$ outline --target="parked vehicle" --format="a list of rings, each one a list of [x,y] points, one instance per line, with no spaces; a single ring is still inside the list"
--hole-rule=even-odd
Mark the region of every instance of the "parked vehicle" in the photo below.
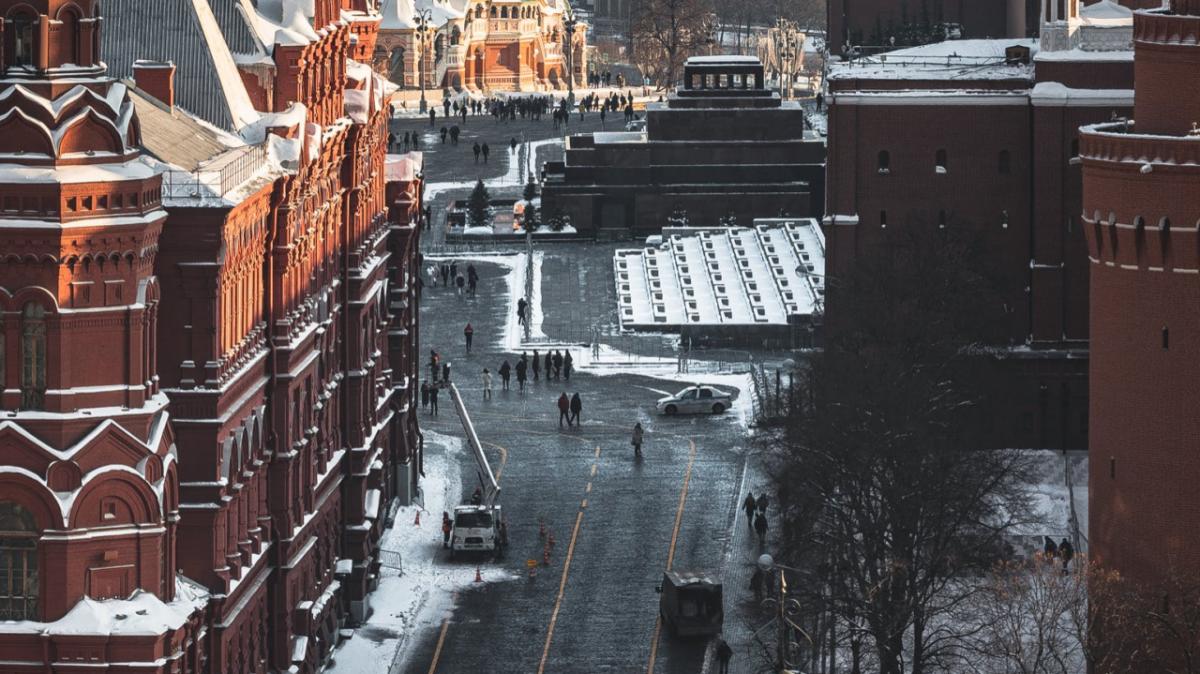
[[[710,386],[699,385],[686,388],[674,395],[659,399],[656,404],[656,408],[659,412],[668,416],[685,413],[707,413],[720,414],[731,407],[732,398],[730,394]]]
[[[720,634],[723,623],[723,586],[711,575],[703,572],[677,571],[666,571],[662,583],[656,590],[660,593],[660,616],[667,631],[675,636],[704,636]]]

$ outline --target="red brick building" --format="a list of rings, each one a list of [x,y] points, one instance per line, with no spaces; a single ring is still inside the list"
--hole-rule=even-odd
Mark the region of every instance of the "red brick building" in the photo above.
[[[390,503],[412,497],[420,467],[419,436],[414,415],[417,237],[421,189],[419,155],[387,160],[387,83],[351,58],[370,51],[378,17],[360,0],[281,4],[287,26],[260,15],[249,21],[237,0],[169,4],[108,0],[102,18],[72,15],[79,7],[3,1],[6,95],[0,105],[1,182],[14,186],[0,200],[0,372],[5,380],[0,429],[0,479],[12,485],[0,503],[0,652],[30,672],[63,671],[73,662],[121,663],[114,671],[181,672],[317,672],[335,644],[340,626],[364,618],[379,568],[379,541]],[[242,58],[269,33],[269,58]],[[136,86],[104,77],[101,59]]]
[[[964,228],[976,234],[1000,275],[1005,318],[987,354],[994,375],[989,382],[994,437],[1003,446],[1059,448],[1087,447],[1088,267],[1083,227],[1078,217],[1082,189],[1077,130],[1080,125],[1127,115],[1132,107],[1132,12],[1108,0],[1057,17],[1052,1],[1043,2],[1041,40],[957,40],[906,49],[832,65],[829,76],[827,212],[828,273],[835,278],[848,273],[861,258],[883,255],[912,229]],[[827,326],[837,330],[837,286],[831,283]]]
[[[1200,69],[1200,1],[1172,0],[1169,9],[1136,12],[1134,22],[1137,79],[1134,122],[1086,126],[1080,133],[1084,176],[1082,216],[1091,266],[1091,352],[1090,541],[1095,559],[1128,577],[1152,584],[1172,570],[1191,573],[1200,566],[1200,546],[1193,535],[1200,518],[1195,489],[1195,455],[1200,426],[1193,407],[1200,394],[1200,312],[1200,241],[1196,230],[1200,209],[1200,90],[1193,86]]]

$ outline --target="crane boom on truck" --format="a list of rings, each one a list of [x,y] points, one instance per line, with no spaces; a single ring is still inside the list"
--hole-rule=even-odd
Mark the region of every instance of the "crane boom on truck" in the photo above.
[[[500,489],[469,415],[458,390],[453,383],[444,381],[443,385],[448,391],[477,464],[481,497],[478,503],[455,506],[450,553],[452,558],[456,553],[473,551],[490,552],[497,556],[501,554],[504,543],[502,532],[503,523],[501,508],[496,502]]]

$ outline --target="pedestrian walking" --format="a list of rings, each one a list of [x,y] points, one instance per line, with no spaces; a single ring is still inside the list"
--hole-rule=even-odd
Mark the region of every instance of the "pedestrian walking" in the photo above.
[[[547,349],[543,362],[545,373],[545,379],[548,383],[551,379],[553,363],[551,352]]]
[[[765,539],[768,528],[767,520],[765,515],[761,512],[755,516],[754,528],[757,534],[758,534],[760,546],[765,543]]]
[[[438,280],[439,274],[438,269],[436,265],[431,264],[427,269],[427,272],[430,278],[430,283],[432,287],[436,287],[438,284]]]
[[[509,386],[511,369],[509,362],[504,360],[498,370],[502,380],[502,390],[509,390]]]
[[[455,277],[456,290],[459,297],[463,296],[465,288],[465,278],[461,274]]]
[[[450,127],[449,133],[451,140],[451,144],[456,146],[458,142],[461,132],[459,125],[454,125]]]
[[[719,665],[718,674],[728,674],[729,670],[729,664],[733,654],[732,647],[723,639],[718,637],[716,651],[716,655]]]
[[[1072,544],[1064,537],[1059,544],[1058,548],[1063,564],[1063,572],[1065,575],[1068,571],[1068,567],[1074,556],[1074,550]]]
[[[423,380],[421,386],[421,403],[423,409],[427,409],[429,405],[430,393],[430,386],[427,380]]]
[[[518,325],[525,325],[526,321],[526,313],[527,305],[526,301],[523,297],[518,299],[517,306]]]
[[[582,404],[581,397],[577,391],[571,398],[570,403],[571,416],[576,424],[577,425],[581,425],[581,421],[580,416],[582,408]]]
[[[489,145],[487,143],[483,143],[482,148],[481,147],[483,157],[485,164],[487,164],[490,151]]]
[[[458,274],[458,263],[455,261],[451,261],[449,265],[449,276],[452,278],[457,278]]]
[[[434,108],[430,108],[429,113],[430,126],[431,128],[435,126],[436,115],[436,111]]]
[[[644,434],[643,428],[640,422],[636,422],[634,427],[631,442],[634,448],[636,458],[642,458],[642,453],[641,448],[642,446]]]
[[[487,368],[484,368],[482,374],[483,394],[485,400],[490,400],[492,397],[492,376]]]
[[[464,334],[466,350],[467,354],[471,354],[474,329],[469,321],[464,328]]]
[[[406,153],[409,149],[410,141],[410,132],[406,131],[403,137],[403,146]]]
[[[571,418],[569,413],[570,407],[570,400],[564,390],[561,394],[557,402],[557,404],[560,414],[559,419],[560,429],[565,419],[569,428],[571,425]]]
[[[436,385],[431,387],[430,392],[430,416],[438,416],[438,399],[440,388]]]
[[[446,126],[442,126],[439,133],[441,141],[441,144],[445,144],[448,136],[449,132],[448,128]]]
[[[468,286],[467,291],[469,296],[473,298],[476,296],[477,278],[468,278]]]
[[[519,389],[522,393],[525,389],[526,373],[528,365],[526,358],[523,355],[516,365],[516,373]]]
[[[563,372],[564,380],[569,382],[573,361],[573,360],[569,350],[566,350],[563,358]]]
[[[537,350],[533,350],[531,363],[532,373],[532,378],[535,382],[539,380],[540,364],[540,357]]]
[[[451,365],[448,361],[442,364],[442,375],[444,383],[449,384],[451,380],[450,374],[451,372]]]
[[[478,164],[481,153],[481,147],[479,143],[475,142],[473,146],[474,162],[476,164]]]
[[[443,262],[440,267],[440,271],[442,279],[442,283],[445,287],[449,285],[450,273],[450,266],[447,262]]]
[[[1059,552],[1058,547],[1050,537],[1044,535],[1044,555],[1048,561],[1057,557]]]
[[[764,492],[757,497],[756,505],[759,512],[765,514],[767,510],[768,506],[768,499],[767,494],[768,493]]]
[[[436,385],[440,369],[440,357],[438,353],[431,349],[429,363],[431,374],[431,379]]]
[[[754,515],[757,507],[755,498],[752,493],[748,493],[742,507],[746,515],[747,526],[753,531],[753,525]]]
[[[761,568],[756,567],[750,581],[750,589],[753,591],[756,603],[761,603],[763,600],[765,581],[765,575]]]
[[[516,139],[511,137],[510,142],[510,151],[512,152],[516,152],[518,143]]]
[[[389,132],[387,139],[388,147],[388,151],[391,152],[395,144],[396,138],[394,132]]]
[[[557,350],[554,353],[552,363],[553,363],[554,375],[555,380],[561,379],[561,371],[563,360],[561,353]]]
[[[444,511],[443,514],[442,526],[443,540],[443,548],[448,548],[452,529],[452,522],[448,512]]]

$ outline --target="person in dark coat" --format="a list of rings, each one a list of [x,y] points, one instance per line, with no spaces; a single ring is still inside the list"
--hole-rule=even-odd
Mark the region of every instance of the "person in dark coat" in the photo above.
[[[580,416],[582,408],[582,404],[581,397],[577,391],[571,398],[570,403],[571,416],[577,425],[581,424]]]
[[[421,386],[421,401],[422,407],[427,409],[429,405],[430,393],[430,386],[427,380],[423,380]]]
[[[544,360],[545,377],[546,381],[550,381],[552,372],[553,362],[551,352],[548,350],[545,355]]]
[[[757,507],[755,498],[752,493],[748,493],[742,507],[746,515],[747,526],[753,531],[753,525],[754,515]]]
[[[431,416],[438,416],[438,398],[440,389],[436,386],[432,386],[430,390],[430,412]]]
[[[456,290],[458,295],[461,296],[463,295],[465,287],[465,278],[461,274],[455,277]]]
[[[554,353],[552,363],[553,361],[554,376],[555,380],[561,379],[561,371],[563,360],[561,353],[557,349]]]
[[[519,387],[519,390],[523,392],[525,390],[525,386],[527,367],[527,360],[523,356],[518,362],[516,366],[516,375]]]
[[[1057,557],[1059,552],[1058,547],[1050,537],[1044,536],[1044,555],[1048,561],[1049,560]]]
[[[419,148],[419,135],[414,131],[412,134],[411,140],[412,150],[416,152]]]
[[[540,361],[540,357],[536,348],[533,352],[531,361],[532,373],[532,378],[535,382],[539,380],[539,373],[541,364]]]
[[[438,380],[440,369],[440,357],[438,353],[431,349],[430,354],[429,365],[431,374],[431,378],[435,385]]]
[[[451,145],[457,145],[461,132],[459,125],[455,125],[450,128],[449,132],[451,140]]]
[[[450,267],[448,263],[443,262],[440,266],[440,273],[442,280],[442,285],[446,287],[449,283],[450,273]]]
[[[474,329],[469,321],[464,328],[464,334],[466,350],[467,355],[471,353]]]
[[[443,382],[450,383],[451,379],[450,375],[451,371],[451,365],[448,361],[442,364],[442,372]]]
[[[518,299],[517,306],[518,325],[524,325],[526,322],[526,315],[527,303],[523,297]]]
[[[767,520],[764,514],[761,512],[755,516],[754,528],[759,537],[760,545],[765,543],[765,538],[768,528]]]
[[[1063,538],[1059,544],[1058,549],[1063,561],[1063,570],[1064,574],[1068,572],[1068,567],[1074,556],[1074,552],[1073,547],[1069,540]]]
[[[631,442],[635,450],[635,457],[641,458],[642,454],[641,448],[643,443],[644,431],[640,422],[636,422],[634,427]]]
[[[765,582],[765,575],[761,568],[756,567],[750,581],[750,589],[753,591],[756,603],[761,603],[763,599]]]
[[[563,359],[563,375],[565,381],[569,381],[573,360],[569,350],[566,350]]]
[[[570,400],[565,392],[563,392],[557,402],[557,405],[560,413],[559,422],[561,428],[564,420],[566,420],[568,426],[571,426],[571,418],[569,413],[570,405]]]
[[[488,144],[484,143],[481,149],[485,164],[487,164],[490,153],[490,149]]]
[[[768,498],[766,492],[764,492],[757,498],[756,504],[758,511],[764,514],[766,513],[768,505]]]
[[[475,141],[473,148],[474,159],[474,163],[477,164],[479,160],[481,152],[481,147],[479,143]]]
[[[718,674],[728,674],[729,670],[729,664],[733,654],[732,649],[724,639],[718,638],[716,650],[716,655],[719,665]]]
[[[429,114],[430,126],[431,128],[435,126],[436,115],[436,111],[433,107],[429,109]]]
[[[502,380],[502,390],[509,390],[509,386],[511,369],[509,362],[504,360],[498,370]]]
[[[449,266],[449,276],[452,278],[458,278],[458,266],[457,262],[451,262]]]
[[[439,133],[440,134],[441,144],[445,144],[448,136],[449,132],[448,128],[446,126],[442,126]]]

